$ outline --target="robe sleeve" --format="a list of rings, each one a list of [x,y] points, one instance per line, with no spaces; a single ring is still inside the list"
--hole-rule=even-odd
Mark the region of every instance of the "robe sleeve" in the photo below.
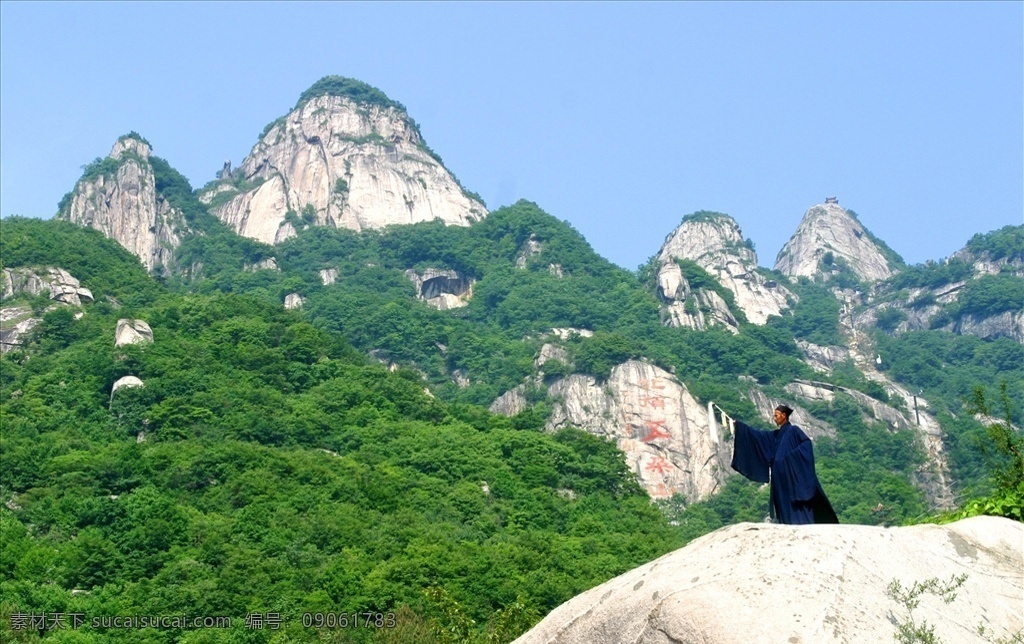
[[[792,501],[806,502],[812,500],[820,487],[815,470],[812,442],[801,432],[799,442],[784,458],[774,474],[779,483],[792,494]]]
[[[735,434],[734,439],[734,452],[731,466],[735,470],[749,479],[758,482],[765,483],[769,482],[769,469],[774,453],[774,433],[767,431],[758,431],[739,421],[734,421]]]

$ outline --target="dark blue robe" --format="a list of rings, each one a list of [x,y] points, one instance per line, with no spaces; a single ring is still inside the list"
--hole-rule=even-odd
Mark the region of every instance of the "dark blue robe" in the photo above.
[[[749,479],[757,482],[770,483],[770,511],[773,520],[786,524],[839,523],[838,519],[815,474],[813,450],[811,441],[800,428],[787,422],[775,431],[758,431],[739,421],[735,421],[734,453],[731,467]]]

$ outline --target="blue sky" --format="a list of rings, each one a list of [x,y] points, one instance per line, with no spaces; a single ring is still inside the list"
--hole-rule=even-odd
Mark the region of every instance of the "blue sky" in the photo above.
[[[807,208],[833,195],[910,263],[939,259],[959,249],[973,234],[1024,222],[1024,7],[1023,3],[630,3],[502,4],[164,3],[4,3],[0,4],[0,213],[48,217],[90,160],[107,154],[117,136],[136,129],[197,188],[212,178],[226,159],[239,164],[267,123],[288,112],[301,92],[325,74],[347,75],[368,82],[406,105],[428,143],[467,187],[482,195],[490,208],[527,198],[582,232],[600,254],[631,270],[653,255],[685,214],[702,209],[730,213],[757,246],[760,263],[770,266]]]

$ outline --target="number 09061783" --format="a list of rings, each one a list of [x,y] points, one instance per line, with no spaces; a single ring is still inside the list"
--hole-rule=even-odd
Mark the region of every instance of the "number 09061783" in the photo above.
[[[308,628],[347,629],[366,628],[393,628],[397,625],[395,613],[391,612],[384,613],[376,612],[349,612],[331,613],[314,612],[314,613],[302,613],[302,626]]]

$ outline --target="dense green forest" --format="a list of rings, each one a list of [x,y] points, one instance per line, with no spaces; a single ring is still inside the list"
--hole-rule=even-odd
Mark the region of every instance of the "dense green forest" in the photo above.
[[[783,387],[797,378],[825,380],[891,403],[886,392],[847,363],[826,377],[805,365],[795,341],[841,344],[840,305],[826,283],[771,274],[800,297],[791,311],[761,327],[740,319],[739,334],[716,328],[701,332],[662,325],[651,263],[632,273],[603,260],[571,226],[526,201],[496,210],[472,227],[446,227],[437,222],[360,233],[309,226],[275,248],[238,237],[212,217],[180,174],[153,156],[158,193],[183,212],[192,230],[176,253],[177,272],[167,278],[148,276],[137,259],[100,233],[60,221],[9,218],[2,221],[1,266],[61,266],[92,290],[96,301],[76,310],[21,295],[6,303],[30,304],[43,318],[24,347],[0,357],[0,636],[5,641],[36,641],[37,629],[12,629],[14,614],[59,612],[92,615],[223,615],[233,617],[232,629],[92,629],[48,633],[47,639],[74,641],[272,641],[321,639],[358,642],[509,641],[554,607],[595,585],[731,522],[764,518],[768,492],[736,477],[712,498],[698,504],[679,498],[652,504],[613,445],[577,429],[545,432],[551,401],[536,388],[529,409],[510,419],[486,411],[499,394],[542,375],[547,381],[575,371],[603,379],[620,362],[639,357],[671,371],[701,400],[714,399],[734,416],[765,425],[738,383],[754,382],[770,395],[786,398]],[[1008,339],[989,341],[935,330],[893,335],[884,323],[872,337],[892,378],[927,395],[943,426],[958,493],[964,501],[994,492],[994,464],[979,447],[990,431],[964,411],[976,388],[995,401],[1004,382],[1010,418],[1019,423],[1024,391],[1024,347]],[[837,428],[836,437],[816,439],[819,476],[843,522],[894,525],[932,516],[914,477],[924,457],[913,433],[868,420],[853,397],[840,394],[807,410]],[[452,269],[475,281],[466,307],[440,312],[418,299],[405,270]],[[952,316],[1001,312],[1019,296],[1020,278],[997,274],[971,283]],[[395,620],[395,627],[308,629],[301,616],[364,613]],[[533,362],[548,330],[561,326],[594,331],[567,341],[568,361],[536,367]],[[962,275],[958,264],[910,268],[896,288],[944,284]],[[114,348],[114,330],[120,318],[145,319],[156,342]],[[1007,257],[1006,230],[971,240],[971,247]],[[695,286],[728,292],[692,261],[680,266]],[[245,616],[282,615],[281,630],[245,628]],[[292,292],[306,299],[301,310],[285,310],[280,303]],[[126,374],[139,377],[145,386],[110,391]],[[252,270],[253,265],[272,256],[280,270]],[[322,284],[323,269],[337,270],[335,284]],[[539,253],[523,254],[528,241],[539,244]],[[324,92],[363,90],[330,86]]]

